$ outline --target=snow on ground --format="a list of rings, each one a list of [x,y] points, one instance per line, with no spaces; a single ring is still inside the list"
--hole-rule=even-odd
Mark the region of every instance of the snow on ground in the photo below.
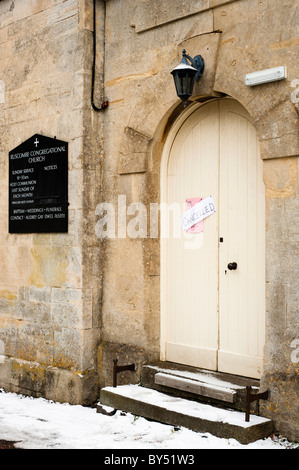
[[[165,425],[118,411],[114,416],[106,416],[97,412],[95,408],[90,408],[82,406],[56,403],[40,398],[31,398],[11,393],[7,393],[0,389],[0,440],[17,441],[16,447],[23,449],[126,449],[134,450],[139,449],[275,449],[285,449],[290,443],[279,441],[274,441],[270,438],[246,445],[242,445],[233,439],[221,439],[208,434],[201,434],[182,428],[176,430],[173,426]]]

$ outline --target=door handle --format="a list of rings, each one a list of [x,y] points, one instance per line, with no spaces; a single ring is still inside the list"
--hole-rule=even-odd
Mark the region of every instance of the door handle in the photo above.
[[[232,262],[228,264],[227,267],[229,270],[236,270],[237,268],[237,264],[236,262]]]

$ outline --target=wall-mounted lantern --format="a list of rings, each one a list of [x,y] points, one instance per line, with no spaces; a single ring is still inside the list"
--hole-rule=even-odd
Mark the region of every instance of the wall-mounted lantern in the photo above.
[[[177,94],[179,98],[183,101],[185,108],[187,105],[187,100],[191,97],[193,93],[193,89],[195,81],[199,81],[203,73],[204,69],[204,61],[202,57],[198,55],[193,58],[186,54],[185,48],[182,52],[183,57],[181,62],[176,68],[172,70],[171,74],[173,75]],[[191,66],[188,61],[188,59],[191,63]]]

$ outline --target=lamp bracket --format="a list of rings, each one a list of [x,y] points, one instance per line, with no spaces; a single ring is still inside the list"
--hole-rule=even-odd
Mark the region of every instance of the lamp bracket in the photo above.
[[[204,62],[204,60],[201,55],[197,55],[193,58],[187,54],[185,48],[182,52],[183,56],[183,58],[188,59],[191,63],[193,67],[197,70],[197,72],[195,76],[195,80],[198,81],[199,81],[203,74],[205,65]]]

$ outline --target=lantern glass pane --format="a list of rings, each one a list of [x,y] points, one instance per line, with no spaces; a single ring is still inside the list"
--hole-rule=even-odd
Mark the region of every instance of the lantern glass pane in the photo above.
[[[187,82],[185,74],[182,74],[180,77],[181,91],[184,95],[186,92],[186,84]]]
[[[177,95],[180,96],[181,92],[181,83],[179,77],[180,79],[178,72],[177,75],[176,73],[174,77],[175,79],[175,84]]]
[[[195,75],[193,74],[189,74],[187,82],[188,80],[187,90],[189,95],[191,96],[193,93],[194,81],[196,80],[194,79]]]

